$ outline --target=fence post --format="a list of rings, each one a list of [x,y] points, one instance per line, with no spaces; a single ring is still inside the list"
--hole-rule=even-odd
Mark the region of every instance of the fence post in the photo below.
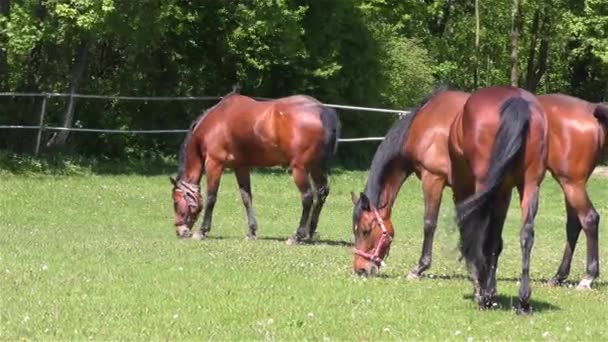
[[[44,130],[44,123],[46,112],[47,102],[49,95],[46,93],[44,93],[43,100],[41,107],[39,119],[39,124],[35,148],[35,155],[37,156],[39,153],[41,142],[42,133]]]

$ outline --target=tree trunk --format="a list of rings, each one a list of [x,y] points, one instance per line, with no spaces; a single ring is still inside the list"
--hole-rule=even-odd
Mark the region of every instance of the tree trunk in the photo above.
[[[441,15],[438,15],[431,19],[431,22],[429,26],[430,30],[432,34],[438,37],[442,37],[445,31],[451,12],[453,0],[447,0],[444,5],[442,9]]]
[[[519,0],[513,0],[512,22],[511,43],[511,85],[517,88],[518,84],[518,56],[519,34],[519,18],[520,14],[519,7]]]
[[[92,40],[88,39],[85,41],[81,41],[77,49],[74,63],[72,67],[70,85],[70,89],[69,91],[71,95],[75,94],[78,90],[86,68],[88,64],[88,57],[89,51],[92,45]],[[75,100],[74,96],[70,96],[66,110],[63,115],[62,120],[62,126],[68,128],[72,127],[74,116]],[[47,144],[47,147],[60,145],[64,145],[69,135],[69,131],[60,131],[53,134],[53,135]]]
[[[8,45],[7,43],[8,37],[4,37],[0,36],[0,90],[7,90],[6,87],[9,74],[8,73],[8,68],[7,55],[4,46]],[[8,17],[10,14],[10,4],[11,6],[10,0],[0,0],[0,17]]]
[[[475,14],[476,22],[475,43],[475,47],[474,70],[474,89],[478,88],[479,67],[480,53],[479,47],[480,39],[480,21],[479,4],[479,0],[475,0]]]
[[[528,61],[526,80],[526,89],[532,92],[535,92],[544,74],[546,73],[548,65],[550,36],[552,30],[550,10],[548,7],[544,9],[542,17],[541,17],[539,9],[535,14],[532,25],[532,37],[530,45],[530,51]],[[538,57],[536,57],[536,47],[539,35],[541,36],[540,45],[538,48]]]
[[[536,48],[540,27],[539,23],[540,19],[540,7],[535,12],[531,26],[530,33],[530,40],[529,53],[527,62],[526,83],[526,89],[530,90],[532,86],[532,82],[535,69],[536,60]]]

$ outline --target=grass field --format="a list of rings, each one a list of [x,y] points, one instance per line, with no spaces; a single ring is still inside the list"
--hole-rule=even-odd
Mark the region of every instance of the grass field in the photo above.
[[[498,287],[503,308],[480,313],[470,296],[472,291],[457,251],[457,231],[452,219],[451,194],[446,190],[435,246],[434,263],[426,278],[410,282],[403,277],[419,257],[422,234],[422,199],[419,182],[413,178],[404,185],[394,213],[397,234],[386,267],[378,278],[366,279],[351,275],[352,251],[351,219],[352,211],[349,190],[361,191],[367,174],[357,171],[337,171],[332,179],[332,190],[318,230],[321,241],[313,245],[287,246],[284,240],[293,233],[300,210],[299,196],[288,175],[282,171],[253,174],[254,205],[260,226],[258,241],[245,241],[246,218],[232,173],[223,177],[210,239],[203,242],[177,240],[173,227],[168,174],[142,174],[80,173],[59,176],[39,173],[15,175],[8,171],[0,171],[0,340],[344,340],[608,340],[608,285],[604,275],[597,281],[594,291],[580,292],[571,287],[549,288],[541,281],[553,275],[560,259],[565,236],[562,196],[555,182],[548,177],[543,185],[532,262],[534,315],[526,318],[515,315],[509,303],[516,300],[521,256],[518,242],[519,210],[514,202],[504,231],[505,249],[500,260]],[[608,218],[608,178],[593,177],[588,188],[601,215]],[[577,280],[583,275],[585,243],[583,238],[576,253],[571,278]],[[601,262],[608,261],[608,233],[600,232]]]

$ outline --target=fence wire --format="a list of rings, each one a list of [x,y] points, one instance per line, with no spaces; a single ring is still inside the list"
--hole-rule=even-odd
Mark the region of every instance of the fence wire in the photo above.
[[[28,93],[6,92],[0,92],[0,97],[43,97],[47,99],[53,97],[68,97],[84,99],[111,100],[138,101],[194,101],[221,100],[223,96],[192,96],[174,97],[152,96],[132,96],[110,95],[75,94],[67,93]],[[64,131],[94,133],[125,134],[164,134],[187,133],[187,129],[132,130],[124,130],[93,128],[64,127],[54,126],[47,126],[43,124],[37,126],[31,125],[0,125],[0,129],[27,129],[43,131]],[[412,113],[408,110],[401,110],[333,104],[322,104],[328,107],[339,109],[397,114],[401,117]],[[362,137],[360,138],[341,138],[338,142],[353,142],[376,141],[382,141],[385,137]],[[41,124],[45,113],[45,109],[41,110]],[[269,100],[268,98],[258,98],[256,99]]]

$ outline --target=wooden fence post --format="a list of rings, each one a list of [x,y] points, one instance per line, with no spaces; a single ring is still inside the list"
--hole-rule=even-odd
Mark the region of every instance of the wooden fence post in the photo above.
[[[47,101],[49,97],[48,93],[44,93],[43,100],[41,107],[39,119],[39,124],[35,148],[35,155],[37,156],[39,153],[41,143],[42,133],[44,130],[44,122],[46,113]]]

